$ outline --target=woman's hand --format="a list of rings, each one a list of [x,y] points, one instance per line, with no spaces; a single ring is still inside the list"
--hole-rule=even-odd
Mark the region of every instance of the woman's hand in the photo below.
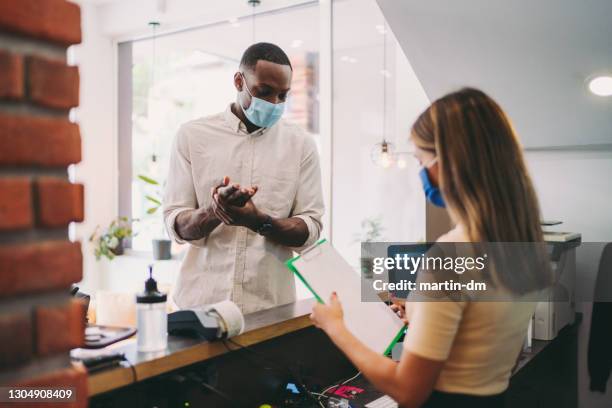
[[[343,326],[344,323],[343,318],[343,312],[341,304],[335,291],[333,292],[329,300],[328,304],[317,303],[313,308],[310,318],[317,327],[323,330],[328,334],[338,328]]]
[[[391,309],[403,320],[404,324],[408,325],[408,321],[406,315],[405,305],[406,301],[403,299],[398,298],[393,296],[391,299],[392,304],[390,306]]]

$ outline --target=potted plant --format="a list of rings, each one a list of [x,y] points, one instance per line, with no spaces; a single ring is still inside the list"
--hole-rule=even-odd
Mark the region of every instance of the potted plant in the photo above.
[[[101,257],[105,257],[111,260],[116,256],[123,255],[124,251],[124,240],[129,237],[133,236],[133,231],[127,217],[118,217],[111,222],[109,226],[104,232],[100,233],[100,226],[98,225],[88,240],[94,244],[94,254],[97,260],[101,260]]]
[[[148,176],[140,174],[136,177],[151,187],[152,193],[150,194],[145,194],[144,198],[149,202],[150,206],[146,211],[147,214],[151,215],[156,213],[162,205],[161,184],[156,180]],[[172,241],[168,238],[162,221],[161,231],[158,238],[152,239],[153,258],[156,260],[167,260],[172,258],[171,249]]]
[[[383,229],[381,216],[377,217],[365,218],[361,223],[361,233],[355,234],[354,242],[360,243],[367,242],[376,242],[384,240],[382,232],[385,230]],[[360,264],[362,276],[367,279],[372,278],[373,264],[373,258],[362,253],[362,257],[360,259]]]

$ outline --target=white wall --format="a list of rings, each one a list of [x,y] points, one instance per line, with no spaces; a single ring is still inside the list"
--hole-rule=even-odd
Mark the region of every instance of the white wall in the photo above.
[[[538,195],[544,219],[554,219],[564,221],[557,229],[563,231],[581,232],[583,242],[612,242],[612,150],[605,150],[527,151],[526,158]],[[578,271],[577,290],[582,294],[592,293],[597,266],[596,257],[586,255],[578,260]]]
[[[75,180],[85,184],[85,221],[76,226],[76,238],[82,241],[84,260],[84,278],[81,286],[87,291],[98,286],[101,273],[93,255],[88,240],[96,225],[107,226],[117,213],[117,159],[115,115],[115,52],[111,39],[103,35],[97,8],[91,4],[81,4],[83,40],[82,44],[72,47],[71,51],[75,64],[79,66],[80,76],[80,106],[76,111],[76,120],[80,125],[82,145],[82,162],[75,167]]]
[[[564,229],[583,233],[583,241],[599,241],[612,239],[612,212],[610,207],[612,203],[612,149],[604,150],[526,151],[526,158],[539,195],[544,218],[562,220]]]

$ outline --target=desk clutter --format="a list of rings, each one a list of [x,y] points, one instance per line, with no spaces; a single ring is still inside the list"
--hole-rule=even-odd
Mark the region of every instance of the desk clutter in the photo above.
[[[146,394],[146,404],[138,406],[204,406],[227,407],[292,408],[397,408],[398,404],[392,398],[379,392],[358,372],[347,379],[340,380],[328,386],[322,386],[309,376],[305,376],[287,367],[282,367],[275,361],[253,350],[239,346],[235,351],[244,351],[252,356],[247,359],[257,365],[262,371],[248,383],[243,384],[245,391],[256,387],[261,388],[264,401],[253,401],[246,404],[243,396],[226,391],[219,378],[218,366],[205,364],[185,369],[152,379],[141,386],[139,391],[125,389],[114,394],[117,400],[128,401],[132,398],[137,399]],[[124,354],[116,353],[87,359],[82,361],[90,373],[95,373],[104,368],[129,365]],[[110,400],[103,396],[93,401],[91,406],[95,408],[108,406]],[[308,385],[301,379],[308,378]],[[135,396],[138,392],[142,393],[140,397]]]
[[[85,343],[83,348],[90,349],[100,349],[133,336],[138,331],[134,328],[127,327],[98,326],[100,325],[88,325],[85,330]]]

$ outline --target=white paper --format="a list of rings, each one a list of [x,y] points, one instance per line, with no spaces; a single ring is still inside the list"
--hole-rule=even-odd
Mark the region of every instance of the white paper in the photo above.
[[[324,302],[328,303],[332,292],[336,291],[343,308],[344,319],[348,329],[365,344],[375,351],[384,353],[404,324],[402,320],[383,302],[361,302],[361,279],[357,273],[328,242],[324,242],[306,251],[292,264]]]
[[[231,301],[225,300],[206,307],[206,310],[213,310],[219,315],[225,325],[227,332],[227,337],[229,338],[240,334],[243,332],[245,324],[243,315],[237,305]]]

